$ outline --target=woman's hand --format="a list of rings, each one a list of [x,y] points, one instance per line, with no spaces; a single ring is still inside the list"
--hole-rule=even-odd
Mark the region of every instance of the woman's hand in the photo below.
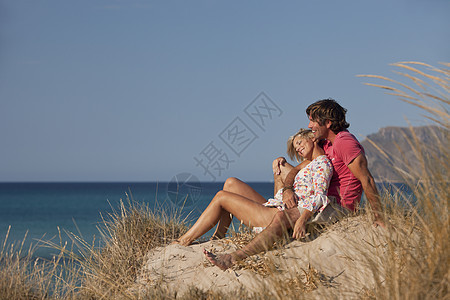
[[[303,209],[303,210],[300,216],[297,220],[295,224],[293,229],[293,233],[292,237],[296,239],[300,239],[301,238],[306,237],[306,225],[308,220],[313,216],[313,212],[308,210],[309,209]]]
[[[293,208],[297,206],[298,201],[297,196],[293,191],[292,189],[285,189],[287,190],[283,191],[283,202],[286,206],[287,209]]]
[[[286,162],[286,159],[283,157],[279,157],[273,161],[273,174],[275,175],[279,175],[281,174],[281,170],[280,166],[284,166]]]
[[[302,238],[306,236],[306,223],[305,221],[301,216],[296,222],[294,226],[292,238],[298,239]]]
[[[375,228],[379,226],[384,229],[386,229],[387,228],[384,219],[383,221],[383,217],[379,216],[381,215],[377,213],[374,213],[374,218],[373,225]]]

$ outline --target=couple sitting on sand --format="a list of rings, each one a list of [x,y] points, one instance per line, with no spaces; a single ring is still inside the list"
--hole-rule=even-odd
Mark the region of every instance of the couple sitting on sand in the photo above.
[[[231,221],[232,215],[249,227],[260,227],[264,229],[245,247],[229,254],[216,255],[206,250],[203,251],[208,260],[224,271],[238,261],[267,249],[289,229],[293,229],[292,237],[298,239],[306,236],[306,223],[331,223],[336,221],[338,217],[355,211],[360,201],[363,190],[371,206],[374,216],[374,225],[384,227],[379,197],[374,180],[368,169],[364,149],[353,135],[346,130],[349,126],[345,119],[346,110],[333,99],[324,99],[311,104],[306,110],[309,120],[309,130],[303,129],[288,139],[288,156],[304,159],[297,167],[292,166],[282,157],[275,159],[273,163],[275,197],[267,201],[247,184],[235,178],[227,178],[223,190],[219,191],[197,221],[176,243],[187,246],[218,224],[212,238],[224,238]]]

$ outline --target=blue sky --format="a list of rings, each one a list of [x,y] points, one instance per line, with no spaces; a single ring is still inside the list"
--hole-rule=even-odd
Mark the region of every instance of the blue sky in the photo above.
[[[418,110],[376,89],[362,84],[365,80],[355,76],[359,74],[393,75],[390,63],[413,60],[435,65],[450,58],[450,2],[441,0],[317,1],[73,1],[1,0],[0,5],[0,181],[166,181],[185,171],[203,180],[222,181],[232,175],[248,181],[271,180],[271,160],[284,154],[286,138],[308,124],[304,108],[318,99],[333,97],[347,108],[351,132],[361,139],[385,126],[407,126],[406,118],[416,126],[424,123]],[[267,104],[278,107],[261,128],[244,110],[261,102],[265,94]],[[240,128],[247,128],[247,135],[238,136]],[[206,169],[196,162],[202,161]]]

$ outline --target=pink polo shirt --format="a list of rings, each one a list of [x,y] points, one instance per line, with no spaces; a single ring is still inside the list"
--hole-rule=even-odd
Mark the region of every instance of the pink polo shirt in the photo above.
[[[360,201],[362,193],[362,186],[360,181],[353,175],[348,166],[354,159],[362,153],[364,155],[364,150],[362,146],[352,134],[345,130],[338,133],[335,138],[333,144],[327,139],[323,146],[326,154],[332,163],[334,170],[328,192],[328,196],[334,196],[339,204],[353,211],[356,208]]]

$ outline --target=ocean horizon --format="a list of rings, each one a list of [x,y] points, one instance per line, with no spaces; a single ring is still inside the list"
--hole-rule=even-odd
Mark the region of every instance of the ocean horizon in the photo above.
[[[8,233],[7,244],[20,244],[26,236],[23,249],[26,250],[40,240],[46,241],[50,240],[57,244],[71,241],[67,233],[72,233],[82,238],[90,244],[94,239],[98,240],[99,232],[97,227],[102,225],[102,218],[108,219],[108,215],[119,209],[120,200],[124,202],[126,207],[128,200],[147,205],[153,209],[165,209],[169,211],[178,210],[183,218],[186,217],[189,222],[195,221],[214,196],[223,186],[223,182],[205,182],[172,181],[168,182],[0,182],[0,240],[3,244]],[[265,198],[273,197],[273,182],[248,182],[251,186]],[[55,251],[41,246],[36,251],[34,255],[45,258],[51,258]]]
[[[20,244],[26,237],[23,249],[27,250],[31,244],[36,244],[39,240],[50,241],[60,245],[60,232],[62,242],[71,242],[68,232],[74,233],[90,243],[100,235],[97,226],[102,226],[102,218],[108,219],[108,215],[119,209],[120,200],[126,204],[128,200],[146,204],[151,208],[166,209],[170,212],[176,209],[180,211],[181,215],[191,221],[196,219],[206,207],[217,191],[223,187],[223,182],[57,182],[0,182],[0,240],[3,244],[8,233],[7,244]],[[273,182],[251,182],[251,186],[265,197],[270,197],[273,192]],[[51,249],[41,247],[34,252],[38,256],[49,259],[53,254]]]

